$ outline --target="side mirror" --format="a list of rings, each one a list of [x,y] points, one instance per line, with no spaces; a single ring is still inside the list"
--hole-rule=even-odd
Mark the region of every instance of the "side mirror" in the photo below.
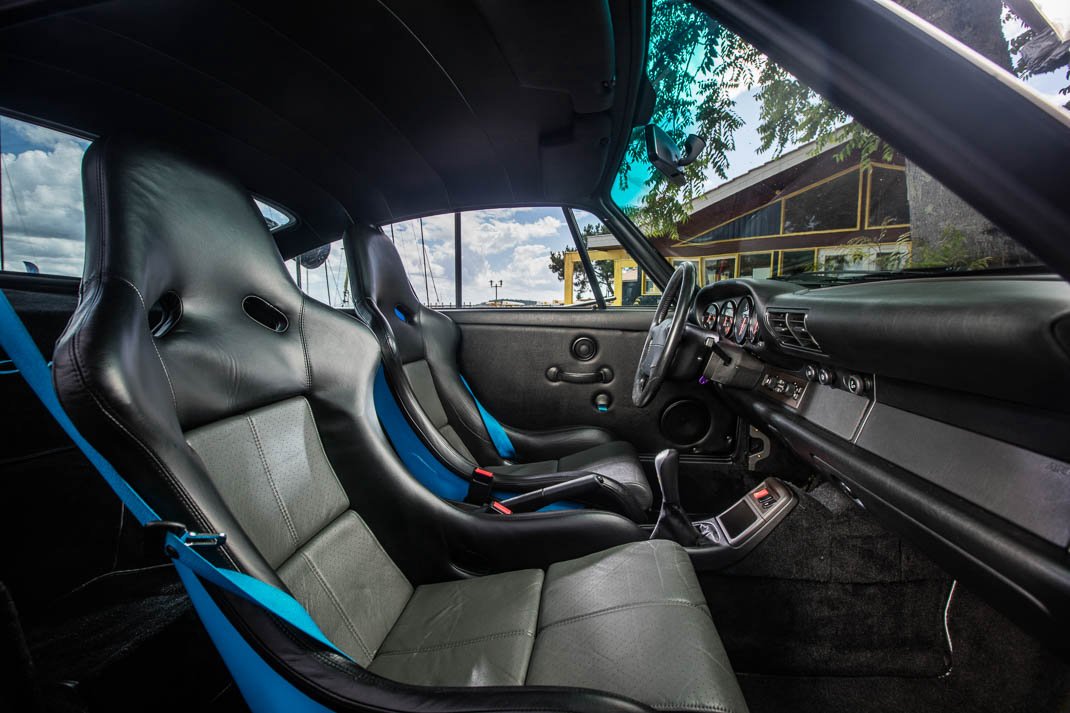
[[[323,265],[326,261],[331,251],[331,244],[328,243],[319,247],[301,254],[298,258],[300,265],[305,268],[310,270],[315,269]]]
[[[692,134],[687,137],[682,151],[665,131],[655,124],[648,124],[645,128],[645,137],[648,159],[652,165],[674,185],[681,186],[686,182],[686,178],[680,169],[694,162],[706,146],[706,141],[702,137]]]

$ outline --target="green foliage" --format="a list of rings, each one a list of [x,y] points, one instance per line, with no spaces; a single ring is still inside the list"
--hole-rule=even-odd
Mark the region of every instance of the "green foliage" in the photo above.
[[[614,260],[595,260],[593,264],[595,275],[604,297],[607,301],[615,298],[614,265]],[[548,269],[557,276],[558,280],[563,282],[565,278],[565,254],[576,252],[575,248],[567,247],[562,251],[550,251]],[[590,290],[590,285],[587,274],[580,262],[573,267],[573,294],[575,299],[581,294]],[[584,237],[600,233],[589,230],[592,226],[585,226],[583,233]],[[605,232],[603,227],[600,232]]]
[[[729,166],[728,153],[735,149],[735,134],[744,124],[735,110],[735,95],[756,88],[760,107],[760,151],[779,156],[789,146],[816,140],[818,151],[835,142],[847,141],[836,157],[841,161],[858,150],[866,160],[874,154],[891,161],[893,149],[797,80],[703,12],[684,0],[656,0],[653,7],[648,73],[657,97],[651,121],[664,129],[680,144],[689,132],[705,137],[708,146],[696,161],[683,170],[687,182],[682,186],[674,186],[658,173],[652,171],[639,205],[630,207],[629,215],[648,235],[678,238],[678,226],[688,219],[693,203],[713,176],[727,180]],[[618,178],[621,190],[627,190],[630,171],[636,163],[644,166],[647,160],[641,126],[635,130]]]
[[[951,269],[975,270],[988,267],[993,258],[989,256],[979,258],[975,256],[975,245],[969,238],[965,232],[952,226],[946,226],[942,231],[939,241],[934,244],[923,244],[914,246],[913,267],[945,267]]]

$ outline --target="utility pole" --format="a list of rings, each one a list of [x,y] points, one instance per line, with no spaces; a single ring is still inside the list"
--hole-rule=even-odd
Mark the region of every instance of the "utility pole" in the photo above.
[[[494,290],[495,295],[494,300],[495,306],[500,306],[498,303],[498,289],[504,285],[501,279],[496,282],[490,279],[489,284]]]
[[[425,286],[425,300],[424,304],[430,304],[428,274],[428,258],[426,248],[422,218],[419,219],[420,234],[421,256],[423,270],[423,274]]]
[[[454,303],[457,308],[462,308],[462,248],[461,244],[462,240],[461,214],[457,211],[454,215],[454,268],[455,290],[455,301]]]

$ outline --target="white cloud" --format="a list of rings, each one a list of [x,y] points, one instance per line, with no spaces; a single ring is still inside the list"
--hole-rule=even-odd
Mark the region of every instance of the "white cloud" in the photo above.
[[[549,254],[572,243],[560,208],[510,208],[466,212],[461,214],[463,271],[462,277],[463,299],[466,304],[484,302],[494,298],[495,292],[489,282],[501,280],[503,285],[498,291],[499,298],[544,301],[561,300],[564,292],[563,284],[549,269]],[[385,232],[392,237],[414,289],[421,300],[433,304],[452,304],[455,295],[454,252],[454,215],[448,214],[423,219],[423,247],[420,241],[420,220],[407,221],[386,226]]]
[[[3,212],[4,268],[11,270],[23,270],[22,259],[35,263],[43,273],[81,276],[84,251],[84,218],[81,179],[81,162],[87,143],[45,128],[5,119],[3,128],[10,129],[35,146],[17,153],[5,153],[1,156],[3,173],[2,190]]]

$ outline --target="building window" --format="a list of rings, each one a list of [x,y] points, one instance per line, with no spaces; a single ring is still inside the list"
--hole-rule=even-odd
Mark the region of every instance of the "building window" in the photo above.
[[[772,276],[772,264],[773,252],[758,253],[744,254],[740,256],[739,277],[750,277],[758,279],[764,279]]]
[[[83,269],[85,236],[81,165],[89,141],[63,132],[0,115],[0,210],[2,217],[0,228],[0,268],[7,271],[80,277]]]
[[[783,231],[786,234],[858,229],[859,187],[859,172],[856,169],[784,199],[784,220]]]
[[[712,257],[703,259],[705,284],[712,284],[716,282],[733,278],[735,276],[736,262],[736,257],[725,257]]]
[[[815,268],[816,250],[793,250],[781,252],[780,275],[789,276],[811,271]]]
[[[882,167],[872,167],[870,177],[870,192],[866,226],[877,228],[884,226],[904,226],[909,224],[909,215],[905,171]]]
[[[758,237],[777,235],[780,231],[781,206],[779,201],[715,227],[710,231],[695,238],[690,242],[697,243],[704,243],[741,238]]]

